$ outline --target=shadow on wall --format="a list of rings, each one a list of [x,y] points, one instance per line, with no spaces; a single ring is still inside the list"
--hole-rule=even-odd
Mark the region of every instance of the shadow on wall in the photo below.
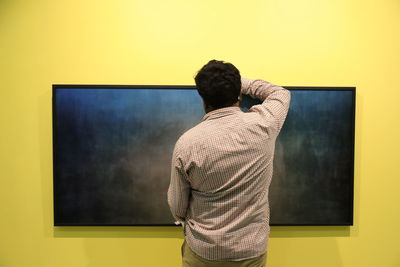
[[[69,238],[67,237],[75,238],[79,237],[80,238],[174,238],[183,239],[183,233],[180,226],[155,227],[130,226],[126,227],[111,226],[107,227],[108,226],[94,227],[90,226],[86,227],[77,226],[77,227],[60,226],[58,227],[53,227],[53,237],[58,238]]]
[[[271,227],[270,238],[290,238],[303,237],[307,238],[312,237],[351,237],[351,230],[350,226],[274,226]]]
[[[183,239],[183,234],[180,226],[151,227],[141,226],[125,226],[121,227],[115,226],[103,226],[99,227],[91,226],[78,226],[74,227],[64,226],[59,226],[57,227],[53,227],[53,237],[58,238],[74,237],[87,238],[176,238]],[[351,235],[350,226],[275,226],[271,228],[270,238],[301,238],[324,237],[350,237]]]

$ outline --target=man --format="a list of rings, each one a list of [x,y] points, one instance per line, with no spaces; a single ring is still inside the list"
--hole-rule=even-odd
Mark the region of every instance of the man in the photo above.
[[[176,143],[172,159],[171,181],[168,193],[168,202],[172,213],[176,220],[183,223],[185,239],[182,249],[183,266],[197,267],[206,266],[265,266],[267,244],[269,233],[269,212],[268,191],[272,175],[275,142],[287,115],[290,99],[290,91],[262,80],[250,80],[241,77],[237,68],[231,64],[222,61],[210,60],[198,73],[195,78],[197,90],[203,100],[206,114],[200,123],[182,135]],[[262,100],[262,104],[251,107],[248,112],[242,112],[238,105],[243,93]]]

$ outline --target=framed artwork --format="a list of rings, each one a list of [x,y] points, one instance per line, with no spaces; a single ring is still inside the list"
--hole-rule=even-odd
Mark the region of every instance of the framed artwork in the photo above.
[[[54,178],[54,226],[145,226],[175,225],[167,203],[167,191],[170,179],[170,165],[173,147],[180,135],[201,121],[204,114],[202,101],[194,86],[59,85],[53,85],[53,144]],[[291,91],[291,104],[287,118],[276,143],[273,176],[269,192],[271,216],[270,225],[353,225],[355,98],[355,87],[284,87]],[[260,102],[245,95],[240,105],[244,112]]]

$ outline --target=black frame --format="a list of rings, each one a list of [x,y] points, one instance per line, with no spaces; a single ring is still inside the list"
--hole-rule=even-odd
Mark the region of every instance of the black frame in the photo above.
[[[76,227],[83,226],[136,226],[140,227],[147,226],[178,226],[174,224],[96,224],[80,224],[56,223],[55,219],[57,202],[57,198],[55,194],[56,183],[55,174],[57,168],[56,153],[57,149],[56,144],[57,131],[55,126],[57,122],[56,119],[56,108],[55,93],[57,89],[79,88],[80,89],[158,89],[172,89],[193,90],[197,87],[193,85],[112,85],[90,84],[52,84],[52,126],[53,168],[53,226],[72,226]],[[352,91],[352,97],[353,112],[352,121],[352,142],[353,144],[351,148],[352,158],[352,166],[351,171],[352,177],[350,185],[350,196],[351,202],[350,213],[350,223],[346,224],[270,224],[270,226],[354,226],[354,174],[355,140],[356,96],[356,87],[339,87],[309,86],[282,86],[289,90],[321,91]]]

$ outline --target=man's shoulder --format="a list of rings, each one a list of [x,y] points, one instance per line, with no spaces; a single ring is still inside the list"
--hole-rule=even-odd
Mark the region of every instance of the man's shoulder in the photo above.
[[[204,136],[205,135],[204,122],[200,122],[200,123],[193,127],[189,129],[180,136],[176,143],[176,147],[182,149],[186,149],[191,148],[197,144],[201,143]]]

